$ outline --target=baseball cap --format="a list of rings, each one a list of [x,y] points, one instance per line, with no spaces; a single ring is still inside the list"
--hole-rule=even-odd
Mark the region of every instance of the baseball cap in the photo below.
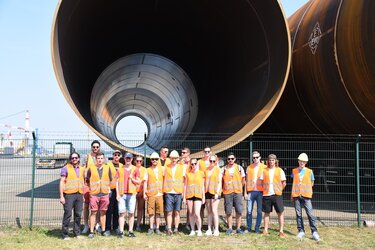
[[[128,152],[127,152],[124,157],[125,158],[133,158],[133,154]]]
[[[113,155],[117,153],[121,155],[122,154],[120,150],[115,150],[113,153]]]

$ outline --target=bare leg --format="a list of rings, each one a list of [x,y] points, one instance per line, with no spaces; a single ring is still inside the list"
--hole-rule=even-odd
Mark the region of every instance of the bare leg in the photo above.
[[[125,220],[125,213],[120,213],[119,218],[119,228],[120,232],[123,232],[124,228]]]
[[[213,220],[215,230],[219,230],[219,223],[218,212],[218,208],[220,200],[218,198],[217,200],[213,200],[212,204],[212,208]]]
[[[270,213],[264,213],[264,232],[268,233],[266,232],[268,232],[269,222],[269,217]]]
[[[230,229],[232,229],[233,220],[232,219],[232,214],[228,214],[226,215],[228,227]]]
[[[166,211],[167,218],[166,216],[167,226],[168,230],[171,231],[172,229],[172,215],[173,211],[168,211],[167,213]]]
[[[193,208],[194,202],[192,200],[188,200],[187,202],[189,218],[190,226],[192,231],[194,231],[195,227],[195,219],[194,210],[193,212],[194,206]]]
[[[178,229],[180,222],[180,211],[174,211],[174,223],[175,229]]]
[[[239,229],[241,225],[241,218],[242,214],[237,214],[236,212],[236,228]]]
[[[102,211],[101,209],[100,214],[100,223],[102,231],[103,232],[105,231],[106,217],[106,211]]]
[[[137,227],[140,227],[141,222],[143,218],[144,209],[145,205],[145,201],[142,197],[137,199]]]
[[[277,213],[278,217],[279,225],[279,231],[282,232],[283,232],[284,224],[284,217],[283,212],[281,213]]]
[[[156,214],[155,217],[156,217],[155,221],[156,219],[156,229],[159,229],[160,221],[160,214]]]
[[[213,221],[212,204],[213,199],[207,199],[206,202],[207,212],[208,216],[207,214],[208,223],[207,221],[208,229],[209,230],[213,229],[212,228]]]
[[[97,211],[91,211],[90,218],[90,224],[89,222],[90,228],[90,233],[94,232],[94,230],[96,222],[96,217]]]
[[[149,214],[149,220],[150,226],[149,224],[150,228],[151,229],[155,229],[154,226],[155,218],[155,214]]]
[[[128,218],[129,232],[133,232],[134,224],[134,213],[128,213]]]
[[[200,213],[201,209],[202,201],[198,200],[196,201],[194,201],[194,211],[196,220],[197,230],[200,231],[201,231],[202,223],[201,216],[200,218]]]

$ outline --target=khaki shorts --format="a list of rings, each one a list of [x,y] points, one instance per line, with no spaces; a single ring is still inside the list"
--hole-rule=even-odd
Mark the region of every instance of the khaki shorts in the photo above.
[[[151,196],[153,197],[149,197],[148,200],[147,211],[149,215],[160,214],[161,214],[164,212],[163,203],[163,196]]]

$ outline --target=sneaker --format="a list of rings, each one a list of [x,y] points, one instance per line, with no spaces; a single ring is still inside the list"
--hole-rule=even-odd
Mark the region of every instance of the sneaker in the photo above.
[[[315,241],[320,241],[320,237],[317,231],[315,231],[312,236]]]
[[[81,232],[83,234],[87,234],[89,232],[89,228],[86,224]]]
[[[297,235],[296,237],[300,240],[302,240],[305,235],[306,234],[302,231],[300,231]]]
[[[176,228],[173,230],[173,234],[179,234],[178,228]]]
[[[128,232],[128,237],[136,237],[134,233],[132,232]]]
[[[236,231],[237,234],[243,234],[244,233],[242,229],[240,228],[239,227]]]
[[[136,229],[137,232],[141,232],[142,230],[140,226],[137,226]]]
[[[64,237],[63,235],[63,240],[70,240],[70,237],[66,235]]]
[[[149,230],[148,228],[148,233],[146,234],[150,235],[154,234],[154,230],[150,228]]]
[[[100,225],[99,224],[98,222],[95,227],[96,232],[101,233],[102,233],[102,230]]]
[[[76,239],[83,239],[83,237],[79,235],[75,236]]]
[[[186,231],[191,231],[191,229],[189,225],[186,225],[185,227]]]
[[[120,231],[119,230],[118,237],[119,238],[124,238],[124,233]]]
[[[115,234],[117,235],[121,233],[120,229],[118,228],[116,229],[115,230]]]
[[[189,235],[190,236],[195,236],[195,231],[193,230],[192,229]]]
[[[156,230],[155,228],[155,233],[158,235],[162,235],[161,231],[157,228]]]
[[[215,230],[213,234],[213,236],[219,236],[220,232],[219,234],[219,230]]]
[[[207,236],[211,236],[212,234],[212,230],[210,229],[208,229],[205,234]]]
[[[285,238],[285,236],[284,232],[279,232],[279,237],[281,238]]]
[[[91,232],[88,236],[89,239],[93,239],[94,238],[94,234],[92,233]]]
[[[197,236],[200,237],[203,235],[201,230],[198,230],[197,232]]]
[[[110,236],[111,234],[109,230],[108,230],[106,231],[105,231],[102,235],[106,237]]]
[[[172,235],[172,231],[168,229],[166,233],[169,237],[170,236]]]
[[[230,228],[226,231],[226,235],[230,235],[233,234],[233,230]]]

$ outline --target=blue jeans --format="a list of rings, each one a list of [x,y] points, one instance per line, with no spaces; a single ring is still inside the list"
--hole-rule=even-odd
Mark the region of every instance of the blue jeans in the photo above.
[[[316,223],[316,219],[313,214],[313,210],[312,206],[311,199],[302,197],[294,198],[293,198],[296,214],[297,228],[299,232],[301,231],[305,232],[304,227],[304,225],[302,215],[302,207],[304,207],[308,218],[312,234],[313,233],[317,231]]]
[[[248,193],[247,210],[247,227],[248,231],[250,231],[252,227],[252,214],[253,208],[255,201],[257,204],[257,215],[256,219],[255,232],[259,232],[262,219],[262,203],[263,193],[259,191],[253,191]]]

